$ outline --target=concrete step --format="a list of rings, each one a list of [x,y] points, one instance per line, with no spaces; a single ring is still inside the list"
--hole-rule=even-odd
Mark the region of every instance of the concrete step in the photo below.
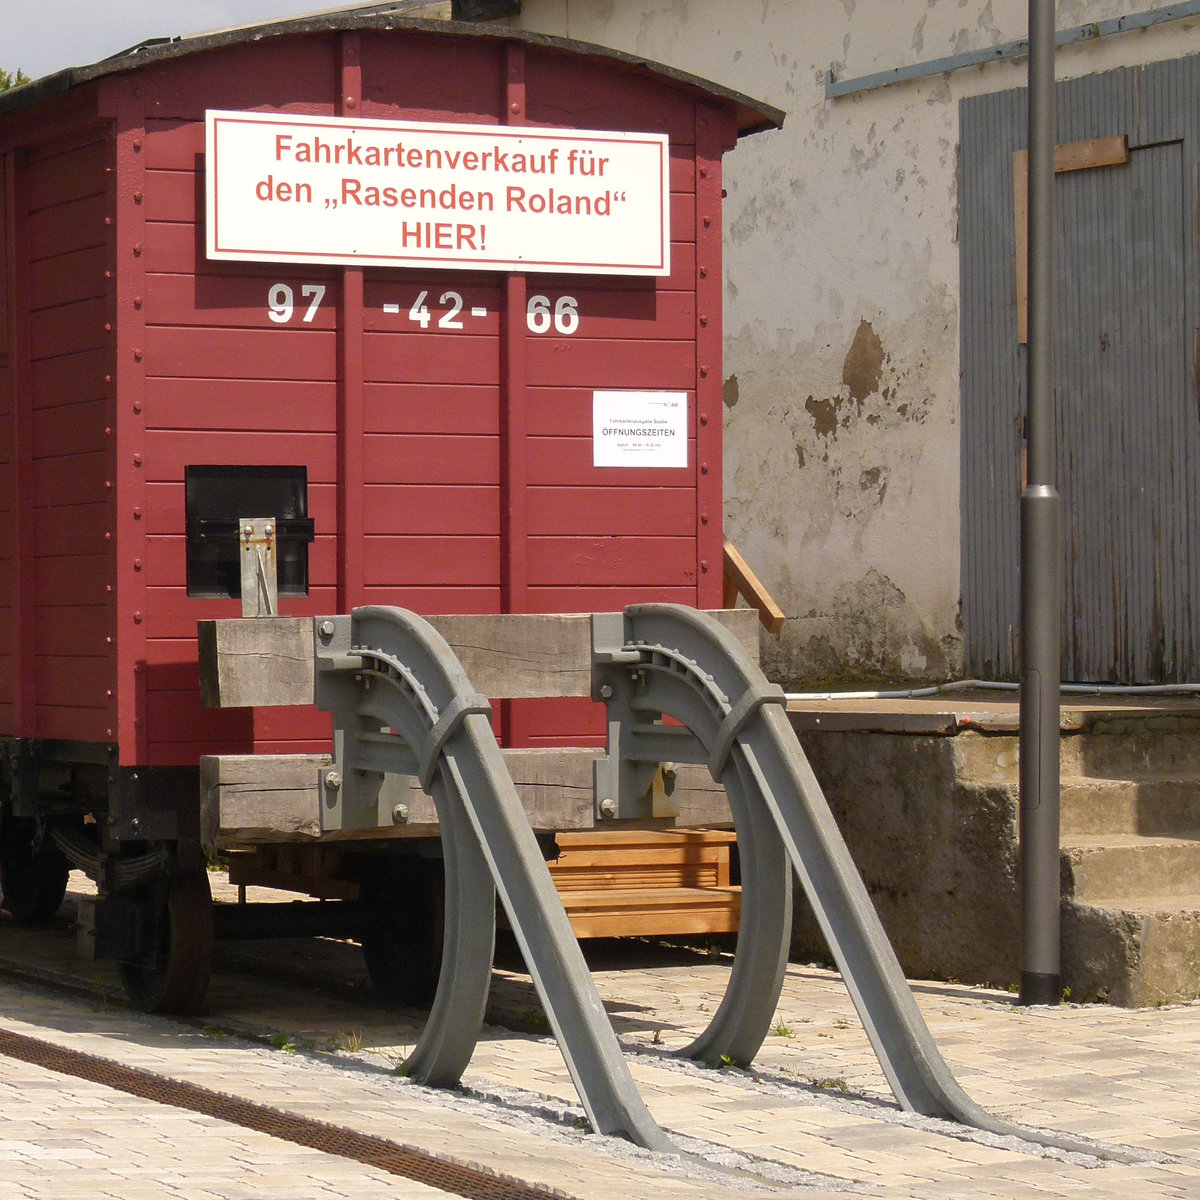
[[[1176,835],[1200,828],[1200,779],[1158,778],[1123,779],[1064,777],[1061,782],[1060,802],[1062,835],[1067,839],[1076,834],[1109,834]]]
[[[1145,836],[1130,834],[1071,835],[1063,849],[1063,895],[1084,903],[1127,908],[1127,898],[1136,896],[1183,897],[1200,893],[1200,830],[1192,830],[1188,836]]]
[[[1200,720],[1193,717],[1164,716],[1160,717],[1093,719],[1064,731],[1059,745],[1063,777],[1163,780],[1200,777]],[[953,741],[955,768],[959,779],[983,782],[1016,782],[1018,775],[1018,738],[1015,732],[989,732],[973,729],[960,731]]]
[[[1062,977],[1070,986],[1070,999],[1081,1002],[1098,1001],[1129,1007],[1147,1007],[1192,1001],[1200,996],[1200,892],[1187,895],[1130,895],[1108,903],[1099,900],[1089,903],[1069,902],[1064,906],[1062,928]]]

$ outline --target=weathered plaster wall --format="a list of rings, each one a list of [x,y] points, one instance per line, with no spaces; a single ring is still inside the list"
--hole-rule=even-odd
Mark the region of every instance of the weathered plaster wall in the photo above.
[[[788,686],[943,679],[959,672],[959,346],[957,212],[958,100],[965,95],[1024,85],[1025,60],[971,68],[827,102],[824,73],[850,78],[1021,38],[1026,32],[1027,0],[621,0],[525,0],[521,25],[635,52],[713,80],[787,110],[785,130],[747,138],[726,161],[726,531],[791,618],[781,638],[764,642],[764,665]],[[1190,20],[1060,50],[1060,78],[1200,52],[1200,21]],[[1151,1],[1058,0],[1058,23],[1066,27],[1156,7]]]

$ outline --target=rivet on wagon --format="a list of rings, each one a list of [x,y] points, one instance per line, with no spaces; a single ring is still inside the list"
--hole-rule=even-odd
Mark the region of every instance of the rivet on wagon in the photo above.
[[[711,217],[705,215],[702,219],[702,223],[705,228],[711,227],[712,221]]]
[[[135,506],[132,511],[133,511],[133,516],[135,520],[140,520],[142,516],[142,510],[139,506]]]
[[[135,296],[133,300],[133,305],[135,309],[140,310],[143,305],[143,298],[140,296]]]
[[[709,517],[707,513],[701,513],[699,517],[700,524],[703,526],[707,526],[709,523]]]
[[[143,564],[141,558],[135,558],[133,561],[133,567],[136,572],[140,572],[143,568]]]
[[[135,624],[141,624],[143,620],[143,615],[141,611],[134,611],[132,619]]]
[[[133,199],[136,204],[141,204],[143,201],[143,193],[140,191],[135,191],[133,194]]]
[[[701,413],[699,417],[699,422],[701,426],[707,426],[709,422],[708,414]]]
[[[409,819],[410,811],[408,806],[401,803],[394,806],[392,810],[392,820],[394,825],[403,825],[407,823]]]
[[[708,376],[709,370],[708,366],[702,365],[699,370],[700,378],[705,378]]]
[[[353,96],[346,96],[344,100],[344,104],[347,109],[354,109],[357,105],[357,98]]]
[[[141,361],[143,356],[142,354],[142,350],[136,347],[133,351],[133,356],[135,361]]]
[[[700,473],[703,475],[707,475],[709,468],[706,462],[700,464]]]
[[[709,565],[707,560],[700,560],[700,568],[702,573],[707,573],[709,569]]]

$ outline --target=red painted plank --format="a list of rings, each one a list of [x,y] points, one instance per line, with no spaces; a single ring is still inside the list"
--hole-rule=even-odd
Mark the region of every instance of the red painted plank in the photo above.
[[[49,408],[39,408],[33,414],[32,458],[87,454],[101,447],[107,455],[109,445],[104,430],[109,427],[110,411],[106,401],[98,400]]]
[[[685,468],[597,468],[593,466],[593,447],[591,437],[539,437],[528,441],[529,486],[591,486],[617,488],[633,486],[690,488],[694,486],[694,475]],[[689,439],[688,462],[694,462],[694,443]]]
[[[270,753],[265,744],[276,744],[281,745],[303,741],[321,743],[322,749],[328,749],[328,744],[332,736],[332,715],[314,707],[289,707],[275,706],[259,708],[254,711],[254,735],[256,750],[261,753]]]
[[[604,389],[630,388],[683,390],[693,387],[695,382],[694,343],[689,341],[615,340],[559,338],[551,341],[531,338],[528,347],[528,381],[530,386],[566,384]]]
[[[73,597],[81,597],[86,603],[91,598],[105,595],[105,586],[116,579],[111,551],[103,554],[78,554],[66,557],[38,557],[32,563],[34,593],[38,599],[63,601]]]
[[[488,587],[498,580],[500,554],[498,537],[434,536],[368,536],[364,549],[364,585],[377,587],[395,585]]]
[[[622,339],[690,340],[694,338],[696,317],[694,296],[689,292],[663,290],[654,286],[654,280],[645,280],[640,288],[629,286],[620,288],[598,287],[577,278],[564,289],[557,286],[543,288],[541,279],[532,278],[529,285],[530,305],[537,304],[533,319],[549,325],[544,332],[531,333],[531,341],[548,342],[561,340]],[[556,310],[562,308],[565,320],[556,318]],[[541,314],[548,309],[548,317]]]
[[[383,604],[406,608],[424,615],[463,613],[493,614],[500,612],[500,593],[498,584],[493,586],[468,587],[452,586],[384,585],[364,588],[364,602],[370,604]]]
[[[76,554],[100,553],[107,542],[112,540],[112,509],[105,503],[75,505],[34,506],[33,525],[36,558],[61,557]]]
[[[203,122],[178,119],[156,119],[152,117],[146,120],[144,153],[148,170],[168,170],[185,171],[200,170],[197,158],[205,153],[205,128]]]
[[[588,439],[587,462],[591,462],[591,442],[593,426],[593,391],[604,389],[546,386],[529,389],[527,396],[531,425],[539,439],[548,437]],[[690,482],[681,478],[675,482],[691,486]],[[689,392],[689,410],[694,406]]]
[[[317,330],[274,329],[270,330],[237,330],[149,327],[147,331],[145,354],[146,375],[199,378],[301,380],[331,380],[335,378],[335,341],[332,332]]]
[[[289,265],[281,269],[266,267],[258,277],[240,274],[149,275],[146,282],[146,312],[152,324],[200,327],[233,327],[298,333],[316,329],[329,330],[335,327],[340,297],[339,281],[325,268],[309,269]]]
[[[265,109],[290,112],[330,114],[335,95],[339,43],[335,37],[315,37],[302,39],[282,38],[248,42],[153,65],[140,73],[147,118],[159,122],[180,118],[202,121],[205,109]]]
[[[433,276],[398,271],[380,279],[377,272],[368,278],[365,296],[364,328],[373,332],[423,333],[448,335],[495,336],[499,329],[500,290],[495,283],[474,273],[445,271]],[[384,312],[384,305],[398,306],[399,312]]]
[[[150,482],[146,488],[145,522],[147,535],[182,534],[186,528],[186,512],[184,479]],[[336,518],[336,489],[334,483],[314,484],[310,482],[307,492],[307,515],[314,520],[317,534],[328,535],[335,532]]]
[[[694,585],[662,586],[639,584],[626,584],[619,586],[538,586],[530,588],[529,594],[537,612],[620,612],[629,604],[650,603],[676,603],[696,605],[696,590]]]
[[[30,390],[33,409],[43,409],[55,406],[75,406],[84,401],[101,400],[107,407],[105,378],[109,368],[108,349],[83,352],[35,363],[30,368]]]
[[[366,480],[371,483],[424,483],[497,485],[499,443],[494,438],[466,436],[380,435],[366,435],[364,440]]]
[[[629,72],[615,70],[602,63],[594,63],[529,46],[526,57],[527,118],[530,124],[572,127],[601,130],[630,130],[667,133],[673,143],[693,140],[693,99],[686,93]]]
[[[365,530],[367,534],[441,535],[446,534],[499,536],[500,526],[499,496],[495,487],[481,486],[402,485],[368,485],[365,496]]]
[[[103,244],[107,203],[104,196],[97,194],[59,204],[31,215],[24,225],[23,241],[30,262]]]
[[[82,504],[105,496],[104,483],[110,460],[102,450],[91,453],[36,459],[32,465],[33,493],[43,504],[52,503],[67,506]]]
[[[162,430],[184,430],[202,434],[208,431],[235,430],[293,432],[333,432],[335,425],[336,384],[332,381],[289,380],[283,383],[275,380],[239,380],[236,385],[236,402],[231,403],[230,382],[219,379],[182,379],[162,378],[147,380],[144,414],[147,427]]]
[[[563,534],[583,535],[650,534],[678,537],[694,537],[696,518],[695,498],[691,487],[660,488],[631,486],[618,488],[596,487],[534,487],[529,489],[529,531],[532,536]]]
[[[34,310],[105,295],[104,273],[107,252],[103,246],[94,246],[39,261],[30,267],[28,278],[30,308]]]
[[[170,585],[146,588],[146,611],[143,623],[149,647],[155,639],[179,640],[195,640],[197,620],[237,618],[241,616],[241,600],[220,600],[191,598],[187,596],[182,581]],[[308,616],[332,613],[337,610],[336,593],[331,575],[328,584],[311,586],[309,597],[283,597],[280,602],[281,612],[289,616]]]
[[[205,432],[200,436],[182,431],[147,430],[144,457],[147,481],[177,481],[183,479],[186,465],[307,465],[310,481],[334,480],[336,447],[334,435],[323,433],[283,433],[265,432],[247,433],[228,431]]]
[[[682,587],[694,583],[697,574],[694,539],[651,536],[573,537],[530,537],[528,544],[530,586],[547,585],[603,586],[617,580],[633,585]]]
[[[102,190],[105,170],[109,160],[109,144],[102,140],[94,140],[94,133],[89,133],[82,144],[75,138],[45,142],[31,157],[24,178],[25,197],[29,213],[37,212],[69,201],[81,199],[97,194]]]
[[[181,534],[174,536],[150,536],[146,543],[144,577],[148,588],[167,588],[175,586],[186,586],[186,538]],[[336,570],[336,543],[333,537],[318,537],[309,547],[309,581],[323,585],[334,581]],[[240,602],[237,612],[229,615],[240,615]]]
[[[205,263],[203,228],[179,223],[148,221],[146,227],[146,238],[143,256],[147,272],[166,274],[172,273],[187,274],[196,272],[198,263]]]
[[[364,423],[368,433],[481,435],[499,437],[499,394],[496,386],[424,383],[375,384],[364,386]]]
[[[362,31],[363,115],[379,119],[417,119],[436,122],[493,122],[502,91],[500,47],[484,39],[439,37],[416,34],[402,35]]]
[[[170,742],[196,745],[198,753],[209,753],[206,744],[214,741],[243,742],[248,744],[252,741],[253,716],[249,710],[228,710],[205,708],[201,702],[199,692],[160,690],[151,678],[147,684],[147,727],[148,741],[151,745]]]
[[[63,707],[91,708],[107,712],[113,709],[112,693],[116,686],[115,661],[112,655],[94,657],[79,655],[67,657],[59,655],[45,655],[38,658],[37,696],[39,705]]]
[[[498,342],[495,337],[477,336],[470,333],[367,333],[364,337],[366,380],[373,383],[410,382],[481,384],[494,384],[498,376]]]
[[[32,313],[29,318],[31,353],[35,360],[55,357],[104,347],[110,338],[105,329],[107,310],[107,299],[101,297],[64,304]]]
[[[51,655],[103,656],[110,653],[111,640],[116,634],[116,616],[114,607],[101,604],[86,606],[39,607],[35,610],[34,631],[35,651],[39,658]]]
[[[204,221],[203,174],[192,170],[146,170],[146,199],[147,211],[158,221],[174,221],[191,223]]]
[[[105,711],[77,706],[55,706],[38,703],[33,707],[33,729],[30,735],[42,738],[95,743],[109,741],[113,734],[113,725]]]

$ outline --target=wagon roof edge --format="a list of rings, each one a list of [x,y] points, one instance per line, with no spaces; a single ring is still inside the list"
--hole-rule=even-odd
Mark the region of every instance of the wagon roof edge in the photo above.
[[[394,0],[390,3],[322,11],[200,33],[149,39],[90,65],[65,68],[0,94],[0,114],[32,106],[98,78],[135,70],[149,64],[270,37],[364,29],[409,29],[445,36],[471,36],[519,42],[617,63],[707,94],[736,113],[739,137],[782,127],[785,115],[782,110],[706,79],[638,55],[599,45],[494,23],[471,23],[404,16],[408,4]]]

